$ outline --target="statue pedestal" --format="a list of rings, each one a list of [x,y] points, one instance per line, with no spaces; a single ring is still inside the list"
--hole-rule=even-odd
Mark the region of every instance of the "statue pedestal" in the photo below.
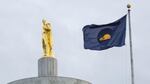
[[[52,76],[57,76],[57,60],[55,58],[49,57],[42,57],[44,58],[40,58],[38,61],[38,75],[39,77]]]
[[[38,62],[38,77],[27,78],[19,80],[14,81],[7,84],[91,84],[90,82],[74,78],[66,77],[61,77],[57,76],[57,60],[55,58],[47,57],[42,57],[44,58],[40,58]]]

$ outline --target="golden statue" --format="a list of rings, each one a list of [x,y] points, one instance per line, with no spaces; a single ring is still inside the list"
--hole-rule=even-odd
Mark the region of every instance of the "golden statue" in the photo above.
[[[52,50],[53,45],[52,32],[51,28],[52,30],[51,25],[52,24],[48,23],[45,19],[42,20],[43,26],[42,24],[43,29],[42,34],[42,41],[44,56],[47,57],[54,57],[53,54],[53,48]]]

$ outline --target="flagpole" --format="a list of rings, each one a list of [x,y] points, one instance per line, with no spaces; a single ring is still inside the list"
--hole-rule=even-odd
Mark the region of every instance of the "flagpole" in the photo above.
[[[133,55],[132,42],[132,37],[131,26],[131,22],[130,13],[131,9],[130,11],[131,5],[129,4],[127,5],[128,11],[128,15],[129,29],[129,34],[130,48],[130,55],[131,69],[131,84],[135,84],[134,81],[134,64]]]

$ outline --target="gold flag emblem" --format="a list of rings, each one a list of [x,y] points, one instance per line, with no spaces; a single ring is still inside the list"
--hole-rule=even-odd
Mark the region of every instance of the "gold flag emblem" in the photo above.
[[[102,36],[99,40],[101,43],[101,41],[105,41],[111,39],[111,35],[110,34],[106,34]]]

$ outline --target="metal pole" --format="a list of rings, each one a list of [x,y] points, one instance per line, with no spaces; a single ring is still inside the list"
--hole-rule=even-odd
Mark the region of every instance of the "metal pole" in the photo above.
[[[131,26],[131,22],[130,13],[131,9],[130,11],[131,5],[129,3],[127,6],[128,10],[128,14],[129,28],[129,34],[130,48],[130,54],[131,68],[131,84],[134,84],[134,66],[133,55],[132,42],[132,37]]]

